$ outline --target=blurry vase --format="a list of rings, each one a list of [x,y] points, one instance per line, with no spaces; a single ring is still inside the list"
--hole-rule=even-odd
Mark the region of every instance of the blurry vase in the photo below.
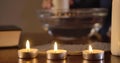
[[[113,55],[119,55],[120,57],[120,0],[113,0],[112,9],[112,28],[111,41],[111,51]]]

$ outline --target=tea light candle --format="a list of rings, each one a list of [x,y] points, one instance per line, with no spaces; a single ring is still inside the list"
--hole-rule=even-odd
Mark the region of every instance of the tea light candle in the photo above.
[[[83,53],[83,58],[87,60],[100,60],[104,59],[104,51],[102,50],[96,50],[98,49],[94,50],[96,49],[93,50],[91,45],[89,45],[89,50],[84,50]]]
[[[30,48],[30,44],[28,39],[26,42],[26,49],[22,49],[18,50],[18,57],[21,58],[35,58],[38,54],[38,49]]]
[[[48,50],[47,53],[47,59],[57,60],[60,59],[65,59],[67,55],[67,51],[66,50],[58,49],[57,43],[55,41],[54,46],[54,50]]]

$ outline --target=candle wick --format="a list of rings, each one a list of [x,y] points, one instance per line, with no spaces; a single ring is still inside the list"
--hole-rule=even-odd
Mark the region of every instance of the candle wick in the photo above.
[[[90,53],[93,53],[93,50],[91,45],[89,45],[89,49],[88,47]]]
[[[58,47],[56,41],[54,44],[54,49],[55,53],[57,53]]]
[[[27,52],[30,52],[30,49],[26,49]]]
[[[26,51],[29,52],[30,50],[30,45],[29,40],[27,40],[26,45]]]
[[[90,51],[90,53],[93,53],[93,51]]]
[[[53,50],[55,51],[56,54],[57,52],[57,50]]]

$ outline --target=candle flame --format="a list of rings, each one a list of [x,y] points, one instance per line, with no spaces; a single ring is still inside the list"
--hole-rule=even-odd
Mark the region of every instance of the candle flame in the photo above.
[[[58,46],[56,41],[54,44],[54,51],[57,51],[58,50]]]
[[[29,51],[30,51],[30,44],[28,39],[26,42],[26,50]]]
[[[92,47],[93,46],[89,45],[89,50],[91,54],[93,51]]]

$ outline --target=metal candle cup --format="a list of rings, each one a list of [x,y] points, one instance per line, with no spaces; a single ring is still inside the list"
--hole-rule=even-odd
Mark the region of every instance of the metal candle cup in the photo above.
[[[55,41],[54,46],[54,50],[48,50],[47,53],[47,59],[56,60],[61,59],[65,59],[67,55],[67,51],[65,50],[58,49],[57,43]]]
[[[93,50],[91,45],[90,44],[88,50],[84,50],[83,53],[83,58],[87,60],[100,60],[104,59],[104,51],[102,50],[94,50],[96,49]]]
[[[47,53],[47,59],[57,60],[60,59],[65,59],[67,55],[67,51],[65,50],[58,50],[56,51],[52,50],[48,50]]]
[[[104,59],[104,51],[100,50],[93,50],[93,52],[91,54],[89,50],[84,50],[83,53],[83,58],[87,60],[100,60]]]
[[[30,49],[30,51],[26,51],[26,49],[21,49],[19,50],[18,51],[18,57],[21,58],[27,58],[25,59],[29,58],[33,58],[37,57],[38,53],[38,49]]]

